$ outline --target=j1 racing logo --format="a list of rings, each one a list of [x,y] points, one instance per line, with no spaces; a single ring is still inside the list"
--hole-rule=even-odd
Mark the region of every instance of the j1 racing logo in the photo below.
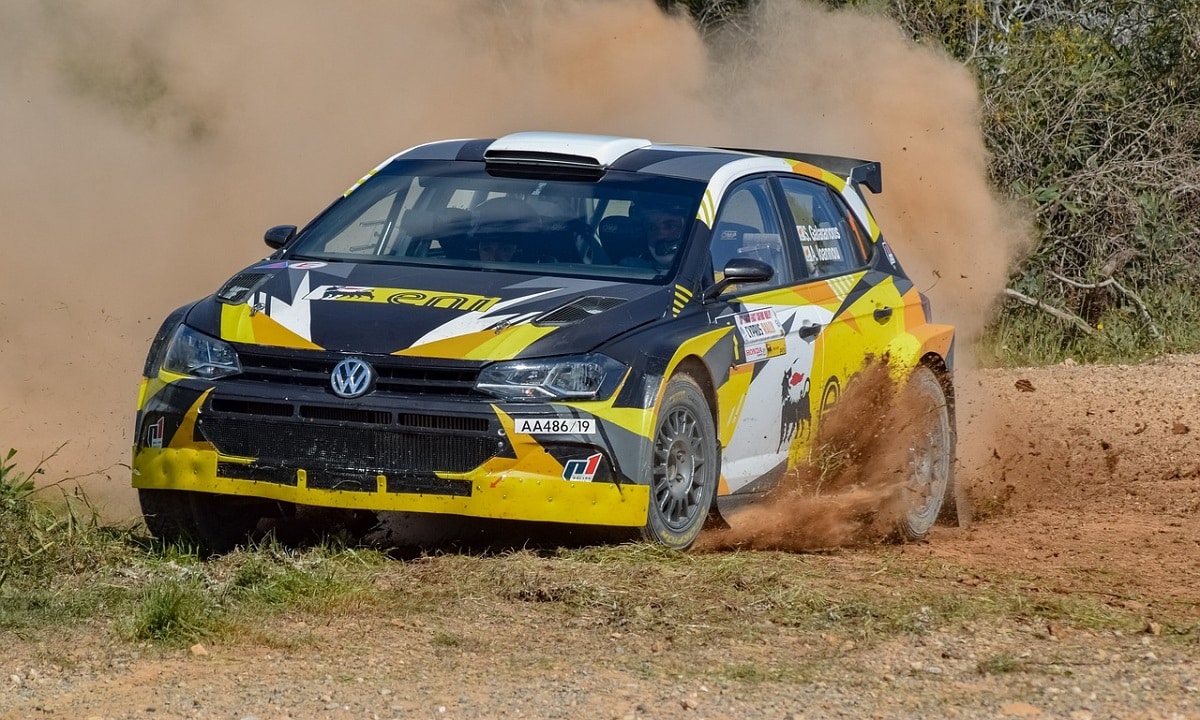
[[[602,454],[596,453],[584,459],[569,460],[564,466],[563,478],[567,480],[576,481],[592,481],[599,467]]]
[[[160,417],[155,423],[149,424],[146,428],[146,443],[149,447],[156,448],[162,448],[165,431],[165,417]]]

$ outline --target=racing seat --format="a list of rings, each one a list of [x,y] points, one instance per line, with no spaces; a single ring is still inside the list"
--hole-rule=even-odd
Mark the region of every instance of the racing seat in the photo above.
[[[442,256],[453,259],[467,259],[473,257],[473,246],[469,236],[472,220],[472,214],[465,209],[447,208],[437,211],[428,211],[409,209],[400,221],[400,229],[411,238],[410,242],[397,244],[391,253],[417,257],[433,257]]]
[[[748,225],[726,222],[721,222],[713,229],[710,250],[714,272],[720,274],[729,260],[738,257],[746,257],[742,252],[745,235],[757,233],[756,229]]]
[[[626,216],[613,216],[604,217],[599,223],[597,231],[600,241],[612,264],[618,264],[623,258],[639,256],[645,248],[645,238],[639,238],[634,220]]]
[[[447,208],[438,212],[431,225],[431,237],[437,241],[445,257],[451,259],[473,259],[476,254],[470,234],[473,218],[469,210],[458,208]]]

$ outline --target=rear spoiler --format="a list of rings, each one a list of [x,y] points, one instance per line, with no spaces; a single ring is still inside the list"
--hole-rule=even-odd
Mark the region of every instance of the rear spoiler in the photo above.
[[[741,148],[720,148],[727,150],[802,161],[816,166],[845,178],[855,185],[865,185],[873,194],[880,194],[882,190],[881,162],[834,156],[807,153]]]

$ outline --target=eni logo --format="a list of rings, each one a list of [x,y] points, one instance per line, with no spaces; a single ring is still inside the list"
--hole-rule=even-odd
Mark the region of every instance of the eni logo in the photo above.
[[[327,285],[317,287],[304,298],[308,300],[401,304],[468,312],[482,312],[491,309],[501,298],[461,293],[454,293],[416,289]]]

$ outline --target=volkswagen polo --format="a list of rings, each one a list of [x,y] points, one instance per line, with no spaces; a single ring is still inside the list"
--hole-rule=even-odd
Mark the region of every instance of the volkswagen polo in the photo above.
[[[821,417],[870,358],[884,358],[900,380],[918,388],[929,413],[909,467],[906,504],[895,529],[901,538],[921,539],[954,502],[953,327],[933,323],[930,304],[907,277],[867,206],[864,189],[878,193],[883,185],[879,163],[800,153],[668,145],[637,138],[530,132],[497,138],[434,142],[403,151],[378,166],[301,229],[281,224],[264,235],[274,254],[239,271],[207,297],[170,313],[150,345],[138,399],[132,469],[146,523],[155,536],[224,551],[244,539],[264,517],[298,506],[405,512],[639,528],[646,539],[680,550],[691,545],[707,519],[769,491],[810,453]]]

